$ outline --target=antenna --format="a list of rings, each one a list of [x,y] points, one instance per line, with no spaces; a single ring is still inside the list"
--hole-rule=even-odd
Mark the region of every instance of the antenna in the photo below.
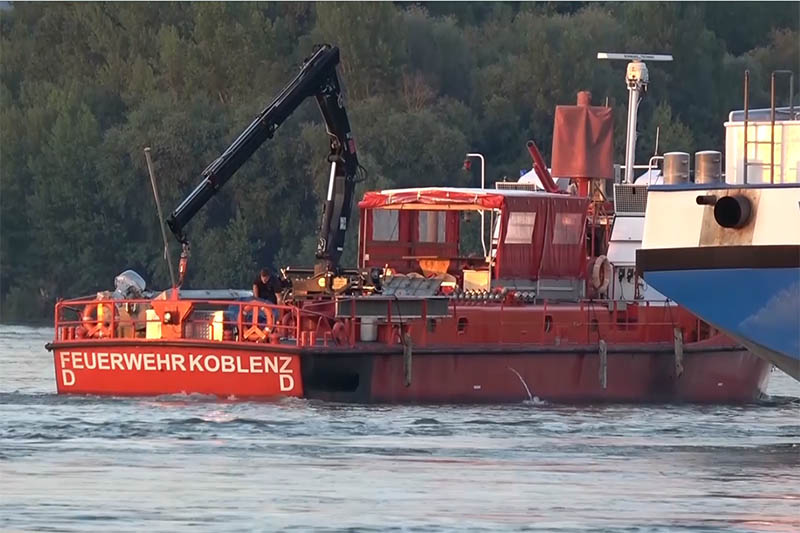
[[[164,255],[168,265],[169,272],[173,287],[176,287],[175,276],[169,251],[169,246],[165,230],[164,220],[162,214],[160,201],[156,184],[156,180],[151,159],[151,151],[150,147],[145,147],[144,150],[148,171],[150,178],[157,210],[164,246]]]
[[[647,60],[648,61],[672,61],[673,57],[668,54],[651,54],[629,53],[619,53],[597,52],[597,59],[613,59],[618,60],[641,61]]]
[[[625,169],[625,181],[632,184],[634,180],[634,165],[638,106],[642,96],[646,93],[649,82],[649,74],[644,61],[673,61],[673,56],[665,54],[619,53],[597,52],[597,59],[620,60],[628,60],[626,75],[626,84],[629,92],[628,113],[626,136]]]

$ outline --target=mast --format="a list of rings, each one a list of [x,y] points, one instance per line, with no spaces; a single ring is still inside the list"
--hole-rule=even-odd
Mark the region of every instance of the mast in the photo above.
[[[626,84],[628,91],[628,99],[625,158],[625,182],[634,183],[635,150],[637,133],[636,134],[638,107],[642,98],[646,93],[649,82],[649,75],[647,67],[643,60],[654,61],[672,61],[674,57],[670,55],[629,53],[616,53],[598,52],[597,59],[619,60],[620,59],[629,60],[626,71]]]

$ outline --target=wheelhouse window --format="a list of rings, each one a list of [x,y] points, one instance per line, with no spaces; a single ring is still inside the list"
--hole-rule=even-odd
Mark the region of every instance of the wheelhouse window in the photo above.
[[[578,244],[583,233],[582,221],[583,217],[581,213],[561,213],[556,216],[553,240],[553,244]]]
[[[446,212],[442,211],[419,211],[418,216],[419,224],[419,228],[418,238],[419,242],[436,243],[442,243],[446,242]]]
[[[372,241],[397,241],[399,237],[398,221],[399,219],[399,211],[395,210],[384,210],[376,209],[372,211]]]
[[[536,217],[536,212],[511,212],[509,215],[507,231],[504,242],[506,244],[531,244],[532,240]]]

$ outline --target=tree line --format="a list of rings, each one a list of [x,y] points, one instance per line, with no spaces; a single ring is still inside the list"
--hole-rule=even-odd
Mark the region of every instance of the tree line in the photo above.
[[[297,71],[316,43],[331,43],[342,49],[340,71],[353,130],[368,178],[358,189],[432,185],[478,186],[481,180],[475,164],[469,173],[461,169],[465,152],[478,151],[487,157],[487,183],[516,177],[531,166],[524,142],[533,138],[549,158],[555,105],[574,103],[577,90],[591,90],[595,104],[610,103],[615,113],[616,160],[623,160],[625,112],[624,62],[597,61],[597,51],[671,53],[675,62],[648,64],[652,85],[640,108],[639,160],[653,152],[657,125],[662,150],[724,149],[723,123],[729,111],[742,105],[742,72],[751,70],[753,107],[768,105],[769,72],[782,67],[800,73],[797,3],[396,2],[392,3],[158,3],[10,3],[0,14],[0,321],[19,321],[49,317],[56,298],[83,295],[113,287],[113,276],[130,267],[141,273],[151,287],[168,287],[169,279],[143,148],[151,147],[163,208],[168,213],[197,184],[201,171],[218,156]],[[193,247],[186,285],[196,287],[248,287],[260,265],[311,264],[326,174],[327,138],[316,105],[306,102],[188,225]],[[354,263],[356,232],[351,230],[343,264]]]

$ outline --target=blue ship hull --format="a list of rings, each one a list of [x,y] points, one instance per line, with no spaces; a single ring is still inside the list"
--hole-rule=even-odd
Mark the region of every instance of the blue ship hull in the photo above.
[[[800,261],[800,247],[783,247],[779,250],[754,245],[747,247],[729,247],[720,254],[720,247],[662,250],[640,250],[637,260],[646,282],[664,295],[744,345],[758,356],[768,360],[796,379],[800,380],[800,267],[793,264]],[[739,253],[742,248],[748,249],[745,253]]]

